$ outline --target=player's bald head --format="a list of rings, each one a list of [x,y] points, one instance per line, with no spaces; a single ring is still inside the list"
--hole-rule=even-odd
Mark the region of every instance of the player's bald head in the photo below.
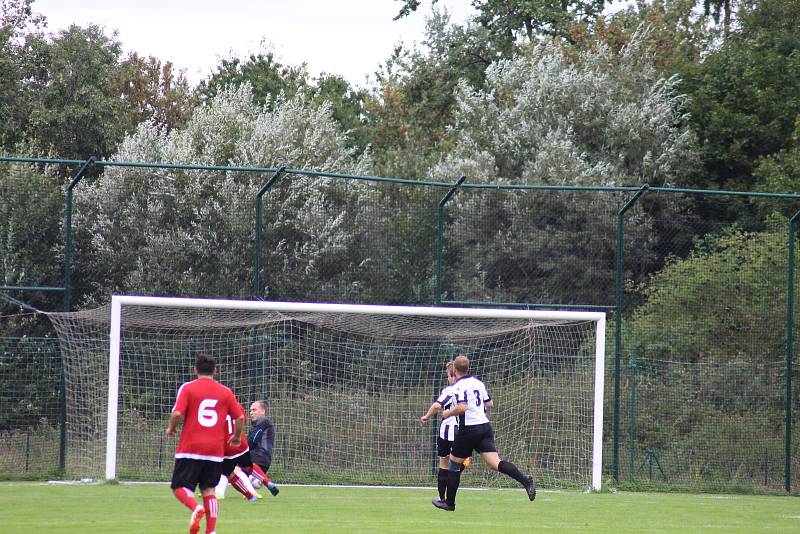
[[[458,376],[463,376],[469,373],[469,360],[466,356],[462,355],[458,355],[453,361],[455,371]]]

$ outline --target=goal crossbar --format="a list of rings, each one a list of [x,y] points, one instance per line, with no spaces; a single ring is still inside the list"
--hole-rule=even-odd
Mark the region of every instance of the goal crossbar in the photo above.
[[[589,321],[595,323],[595,348],[592,463],[591,485],[594,490],[601,489],[602,467],[602,442],[606,314],[601,312],[558,310],[538,310],[402,306],[254,301],[113,295],[111,302],[109,341],[107,427],[105,479],[116,479],[118,413],[120,377],[120,350],[123,326],[122,321],[122,309],[126,306],[136,306],[277,312],[301,312],[432,317],[520,319],[555,321]]]

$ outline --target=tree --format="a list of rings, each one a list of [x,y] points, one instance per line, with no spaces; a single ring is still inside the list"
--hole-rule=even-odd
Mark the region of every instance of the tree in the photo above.
[[[508,184],[607,186],[673,185],[697,163],[697,141],[687,125],[686,97],[678,92],[678,77],[662,78],[654,65],[652,49],[644,29],[617,55],[603,44],[574,58],[552,42],[534,46],[526,55],[496,62],[487,71],[486,83],[479,91],[462,82],[456,93],[457,109],[453,126],[449,129],[453,148],[428,174],[435,179],[452,181],[454,176],[465,175],[474,181]],[[612,299],[614,263],[614,219],[622,203],[619,197],[595,194],[588,198],[575,193],[477,191],[455,195],[450,207],[447,291],[452,295],[506,302],[608,304]],[[628,219],[635,267],[627,276],[636,281],[659,265],[660,236],[654,230],[655,220],[652,212],[633,210]],[[683,224],[679,210],[672,209],[674,226]],[[668,208],[658,201],[647,208],[655,212]]]
[[[120,92],[130,114],[131,131],[140,123],[150,121],[169,130],[182,126],[186,121],[193,104],[189,84],[181,72],[176,73],[171,62],[164,63],[152,56],[144,58],[133,52],[120,64],[119,80]]]
[[[286,66],[276,60],[272,52],[252,54],[245,60],[235,57],[223,59],[217,67],[216,71],[206,80],[201,81],[197,88],[196,93],[200,102],[207,102],[228,87],[238,87],[248,82],[251,86],[254,99],[257,104],[272,106],[281,93],[288,98],[294,97],[298,92],[307,88],[308,84],[308,75],[304,64],[298,67]]]
[[[529,43],[533,43],[541,37],[546,35],[568,37],[572,27],[582,24],[590,24],[602,13],[606,0],[474,0],[472,4],[478,12],[476,20],[479,24],[490,31],[498,42],[504,42],[503,48],[508,49],[524,39]],[[421,5],[421,0],[403,0],[403,6],[394,20],[410,15]],[[438,0],[431,0],[432,5],[436,4]]]
[[[452,176],[454,167],[471,176],[502,179],[513,183],[591,185],[632,185],[646,183],[653,185],[676,183],[696,160],[696,140],[687,126],[686,96],[679,93],[678,77],[662,79],[652,62],[652,52],[644,29],[617,55],[602,45],[571,60],[559,46],[548,43],[532,47],[526,55],[496,62],[488,71],[486,85],[476,92],[466,83],[460,83],[456,96],[458,106],[452,131],[456,149],[437,166]]]
[[[483,84],[487,67],[502,56],[502,52],[493,47],[486,29],[471,23],[461,26],[450,23],[449,14],[436,11],[426,22],[426,32],[421,49],[398,48],[377,73],[376,85],[366,103],[369,137],[374,152],[377,174],[419,180],[446,149],[445,126],[452,122],[455,105],[454,93],[460,79],[477,88]]]
[[[772,216],[764,232],[746,232],[734,227],[698,240],[691,254],[682,259],[674,258],[642,287],[644,302],[626,323],[625,351],[636,350],[642,356],[674,361],[708,362],[732,361],[743,357],[754,362],[780,362],[785,356],[785,331],[775,325],[786,325],[786,259],[787,255],[785,218]]]
[[[790,0],[761,0],[743,4],[740,12],[739,27],[732,31],[718,49],[708,54],[702,61],[685,70],[683,88],[691,97],[691,123],[703,146],[703,158],[707,180],[701,186],[714,189],[753,190],[756,186],[753,170],[759,159],[776,153],[790,144],[796,118],[800,112],[800,30],[795,22],[800,16],[800,3]]]
[[[643,24],[649,28],[645,37],[653,54],[653,64],[657,71],[667,77],[673,74],[682,74],[686,68],[695,64],[712,48],[716,34],[708,28],[706,17],[698,16],[695,10],[696,0],[640,0],[637,5],[615,13],[608,18],[598,18],[594,25],[573,29],[571,36],[572,46],[566,50],[591,50],[602,43],[616,54],[627,45]]]
[[[361,151],[365,150],[368,143],[363,127],[365,91],[354,89],[343,77],[333,74],[322,74],[319,79],[313,80],[309,77],[304,64],[296,67],[284,65],[275,60],[273,53],[251,54],[246,61],[233,57],[222,61],[217,70],[208,80],[201,81],[195,93],[201,102],[205,102],[226,88],[240,86],[246,83],[251,85],[256,104],[272,107],[280,96],[290,99],[301,93],[314,106],[320,106],[326,103],[330,104],[334,120],[346,131],[352,133],[348,137],[348,143]]]
[[[0,0],[0,118],[0,148],[11,150],[25,138],[29,123],[29,113],[32,107],[33,96],[30,81],[39,71],[38,67],[41,63],[41,48],[36,45],[40,42],[44,20],[42,16],[34,13],[31,8],[32,0]]]
[[[90,244],[94,263],[82,275],[93,283],[93,291],[84,300],[101,301],[114,291],[205,296],[248,297],[251,291],[255,194],[269,176],[253,173],[159,169],[147,170],[110,167],[81,198],[79,226],[88,229],[84,241]],[[363,174],[370,168],[368,154],[358,157],[346,145],[346,136],[333,120],[330,105],[310,106],[302,92],[291,99],[279,96],[272,107],[257,105],[251,85],[225,88],[205,104],[198,106],[185,126],[168,132],[151,122],[143,124],[123,142],[113,159],[124,161],[184,163],[276,168],[282,166],[312,171]],[[283,299],[307,299],[316,294],[343,294],[362,255],[355,245],[359,235],[353,231],[361,185],[354,181],[327,180],[303,175],[285,176],[265,197],[264,240],[264,272],[261,296]]]
[[[119,42],[106,36],[98,26],[83,28],[72,26],[57,35],[51,43],[41,42],[45,59],[42,70],[34,79],[34,102],[30,114],[29,137],[42,153],[69,159],[85,159],[92,155],[100,157],[109,156],[122,138],[130,124],[116,84],[121,46]]]
[[[370,142],[365,125],[365,102],[367,98],[367,91],[363,89],[358,89],[351,86],[349,82],[339,75],[323,73],[319,78],[313,81],[307,92],[310,102],[317,106],[330,105],[332,117],[343,130],[348,133],[348,146],[354,147],[360,152],[366,150]]]

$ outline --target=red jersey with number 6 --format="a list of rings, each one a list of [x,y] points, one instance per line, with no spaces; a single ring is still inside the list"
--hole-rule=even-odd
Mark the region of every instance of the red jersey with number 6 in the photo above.
[[[227,429],[228,421],[244,415],[243,410],[230,389],[213,379],[200,378],[181,385],[178,391],[176,401],[172,411],[179,411],[184,417],[183,427],[174,458],[184,458],[222,462],[224,456],[226,440],[229,434]]]

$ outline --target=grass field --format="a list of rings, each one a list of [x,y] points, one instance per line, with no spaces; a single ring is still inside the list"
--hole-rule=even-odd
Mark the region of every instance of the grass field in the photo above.
[[[721,533],[800,532],[800,499],[792,497],[657,493],[615,493],[541,492],[534,504],[528,501],[522,490],[461,490],[455,514],[441,511],[430,505],[435,489],[283,486],[278,497],[267,494],[257,503],[244,502],[230,487],[228,498],[221,502],[217,534],[310,533],[342,533],[355,534],[367,532],[416,533],[468,532],[475,533],[543,532],[629,533],[716,532]],[[175,500],[166,484],[74,485],[40,483],[0,482],[0,532],[14,534],[56,533],[150,534],[187,532],[188,511]]]

